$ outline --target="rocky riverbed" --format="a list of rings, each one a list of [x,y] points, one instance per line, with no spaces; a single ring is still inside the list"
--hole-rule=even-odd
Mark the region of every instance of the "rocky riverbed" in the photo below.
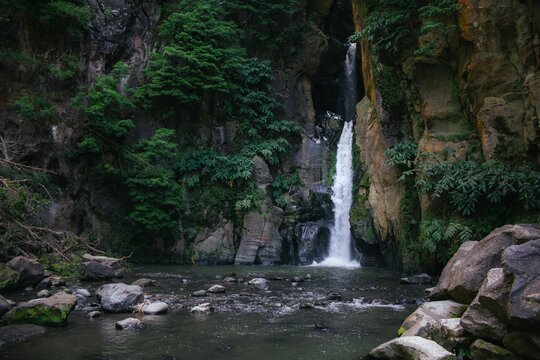
[[[60,327],[27,328],[36,336],[21,343],[4,345],[0,354],[0,359],[67,359],[233,359],[359,359],[378,344],[394,337],[403,319],[423,301],[426,285],[399,285],[399,279],[383,269],[341,269],[283,266],[275,267],[194,267],[172,266],[133,266],[122,279],[66,283],[64,291],[72,292],[77,299],[77,304],[68,317],[67,325]],[[136,293],[130,299],[136,299],[135,313],[116,313],[104,310],[104,289],[99,290],[100,300],[95,296],[97,289],[108,283],[124,283]],[[5,295],[13,301],[21,302],[36,298],[39,289],[27,289]],[[192,308],[209,303],[210,312],[192,313]],[[149,308],[162,310],[160,315],[144,315]],[[143,292],[143,304],[137,297],[138,288]],[[113,297],[115,301],[122,298],[123,289]],[[115,325],[128,317],[139,321],[130,321]],[[49,289],[52,294],[61,290],[53,287]]]

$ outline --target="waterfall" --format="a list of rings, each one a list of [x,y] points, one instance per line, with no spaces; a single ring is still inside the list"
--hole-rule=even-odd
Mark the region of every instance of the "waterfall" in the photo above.
[[[353,195],[353,135],[355,107],[357,102],[356,75],[356,44],[351,44],[348,50],[344,66],[344,71],[342,81],[343,86],[342,90],[343,94],[343,107],[341,111],[344,117],[345,121],[338,145],[336,159],[336,170],[333,183],[332,192],[332,198],[334,214],[334,223],[331,229],[331,236],[328,257],[317,265],[326,266],[353,267],[359,267],[360,263],[353,258],[349,214],[352,205]]]

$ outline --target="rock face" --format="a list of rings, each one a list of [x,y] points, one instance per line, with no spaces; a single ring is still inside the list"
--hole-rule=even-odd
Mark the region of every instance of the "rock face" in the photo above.
[[[450,298],[463,303],[470,303],[474,299],[484,280],[489,270],[493,268],[501,268],[501,253],[508,247],[514,244],[518,244],[532,237],[540,238],[540,228],[536,225],[507,225],[495,230],[483,239],[477,243],[473,242],[468,242],[464,243],[443,270],[438,284],[430,294],[430,299],[446,299]]]
[[[120,259],[101,256],[94,256],[86,254],[82,256],[84,261],[81,265],[80,269],[81,279],[86,280],[108,280],[114,278],[118,278],[123,276],[123,267]]]
[[[412,336],[408,337],[398,338],[385,343],[372,350],[366,359],[397,360],[454,360],[456,359],[455,355],[446,350],[435,342],[418,336]]]
[[[298,225],[295,230],[295,234],[298,240],[298,259],[301,264],[310,264],[314,261],[320,262],[327,256],[330,239],[330,231],[327,227],[315,222],[309,222]]]
[[[236,253],[234,243],[234,227],[232,221],[223,221],[210,235],[206,236],[204,232],[199,235],[196,239],[193,248],[194,253],[193,258],[196,263],[203,264],[210,264],[219,265],[232,264],[234,261]]]
[[[240,246],[236,255],[234,265],[249,265],[257,263],[264,264],[277,264],[281,263],[283,239],[279,231],[281,225],[284,219],[284,213],[282,209],[276,206],[272,206],[261,212],[252,211],[245,215],[243,223],[243,228]]]
[[[18,256],[9,261],[7,264],[10,267],[19,274],[19,285],[21,286],[36,285],[43,279],[45,270],[44,266],[35,260],[27,258],[22,256]]]
[[[52,326],[60,326],[65,324],[70,313],[76,305],[76,296],[63,292],[59,292],[50,297],[42,299],[35,299],[28,302],[19,303],[16,307],[11,310],[4,316],[3,321],[9,324],[19,324],[23,323],[32,324]]]
[[[511,327],[518,329],[540,331],[540,234],[539,239],[530,241],[521,245],[515,245],[508,248],[503,252],[503,264],[504,272],[512,283],[507,299],[503,295],[493,299],[494,304],[499,304],[501,300],[506,300],[507,308],[507,314]]]
[[[134,306],[144,301],[144,298],[141,287],[134,285],[128,285],[121,283],[115,284],[107,284],[102,286],[96,290],[96,297],[105,311],[118,313],[131,311]]]
[[[0,264],[0,292],[3,292],[11,290],[17,287],[19,283],[19,274],[9,266],[6,264]]]

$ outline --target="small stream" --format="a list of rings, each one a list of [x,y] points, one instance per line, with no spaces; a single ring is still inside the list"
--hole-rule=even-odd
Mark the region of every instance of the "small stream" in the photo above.
[[[152,300],[163,300],[169,304],[169,311],[166,315],[150,316],[136,315],[146,324],[146,328],[138,331],[115,331],[115,322],[133,315],[127,314],[108,314],[92,320],[85,318],[91,303],[96,301],[95,296],[78,305],[69,318],[69,324],[62,328],[49,328],[45,335],[2,350],[0,359],[25,360],[36,359],[65,360],[146,359],[166,360],[217,359],[253,360],[280,359],[284,360],[359,359],[375,346],[394,337],[403,319],[416,308],[418,301],[424,297],[424,286],[398,285],[398,279],[385,269],[365,268],[350,269],[315,267],[276,266],[270,267],[203,267],[139,265],[132,268],[122,281],[128,283],[142,277],[154,279],[157,286],[145,288],[145,294]],[[226,294],[211,294],[204,298],[194,298],[190,294],[197,290],[205,290],[215,284],[224,285],[227,289]],[[210,301],[216,310],[212,315],[190,315],[190,307]],[[255,277],[263,277],[269,280],[270,289],[266,291],[247,286],[247,281]],[[68,284],[73,291],[84,286],[93,293],[101,284],[96,283]],[[11,297],[18,301],[35,297],[34,292]],[[228,283],[222,279],[231,275],[246,282]],[[295,276],[310,278],[293,286],[290,279]]]

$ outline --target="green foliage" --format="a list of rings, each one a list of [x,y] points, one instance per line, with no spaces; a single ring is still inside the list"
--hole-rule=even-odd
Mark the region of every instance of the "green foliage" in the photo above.
[[[274,201],[277,205],[283,208],[287,206],[288,202],[286,195],[289,193],[292,187],[301,183],[301,179],[298,175],[294,174],[288,176],[280,174],[274,178],[274,180],[271,185],[271,194]]]
[[[66,34],[69,36],[80,36],[85,28],[86,29],[92,17],[92,11],[86,0],[0,0],[0,9],[8,22],[15,15],[22,15],[29,18],[31,22],[44,26],[46,30],[51,30]]]
[[[519,211],[540,210],[540,173],[524,167],[514,168],[502,163],[494,161],[489,161],[482,163],[471,161],[442,161],[438,163],[426,164],[421,170],[420,175],[417,179],[417,186],[421,192],[429,194],[431,198],[446,198],[452,210],[464,216],[468,216],[477,212],[479,206],[489,204],[493,205],[504,204],[505,208]]]
[[[471,227],[459,222],[447,222],[441,218],[426,219],[421,222],[420,227],[420,234],[419,239],[421,250],[435,257],[439,263],[444,264],[452,257],[462,243],[468,241],[477,240]]]
[[[440,36],[446,36],[457,27],[452,22],[454,14],[459,10],[460,6],[457,2],[457,0],[430,0],[426,5],[419,8],[418,15],[422,22],[420,32],[424,34],[429,33],[434,33]],[[420,48],[415,51],[415,56],[428,56],[432,55],[435,46],[432,41],[428,41],[428,42],[421,44]]]
[[[72,101],[73,105],[86,115],[85,126],[88,132],[77,145],[77,155],[94,161],[99,160],[104,164],[108,164],[106,170],[110,172],[113,158],[117,158],[122,151],[120,144],[134,127],[131,117],[134,107],[132,99],[119,90],[120,78],[126,74],[127,66],[123,63],[117,63],[111,74],[97,78],[96,82],[86,93],[82,93]]]
[[[67,34],[75,36],[80,34],[88,25],[92,17],[92,13],[90,8],[87,4],[81,5],[79,1],[53,0],[51,1],[42,2],[40,12],[39,20],[48,26],[61,28],[67,32]]]
[[[418,3],[414,0],[367,0],[368,13],[364,29],[350,37],[348,41],[355,42],[364,37],[380,51],[390,54],[396,54],[400,52],[409,37],[414,34],[414,24],[413,17],[418,8]]]
[[[389,111],[397,114],[403,111],[405,96],[402,89],[399,78],[394,68],[382,65],[382,69],[377,69],[375,73],[375,79],[377,87],[381,94],[384,108]]]
[[[55,115],[55,111],[51,104],[49,100],[44,97],[37,95],[32,95],[30,96],[26,95],[19,98],[15,101],[15,108],[17,113],[27,119],[34,121],[42,121],[44,122],[52,119]]]
[[[232,0],[224,3],[223,5],[241,29],[245,30],[242,33],[242,41],[246,48],[253,49],[258,53],[266,54],[274,58],[277,53],[282,56],[293,55],[297,50],[297,45],[301,39],[304,30],[306,25],[304,6],[300,0]]]
[[[410,141],[406,141],[404,142],[400,142],[384,151],[385,158],[385,162],[390,165],[399,167],[403,171],[409,170],[413,168],[415,160],[417,156],[418,150],[418,146],[414,142]]]
[[[172,13],[164,20],[159,30],[159,36],[164,45],[161,51],[154,52],[151,56],[151,60],[145,74],[147,82],[139,91],[140,98],[148,105],[172,107],[179,105],[193,104],[199,101],[204,92],[209,92],[219,96],[225,96],[238,89],[233,79],[244,62],[245,52],[239,45],[239,30],[233,21],[224,20],[225,13],[223,7],[218,0],[201,1],[191,0],[182,0],[172,8]]]
[[[49,64],[48,67],[49,71],[54,78],[60,81],[69,81],[74,79],[78,74],[80,70],[80,66],[79,59],[72,55],[64,55],[60,60],[58,64]]]
[[[129,196],[133,204],[133,208],[129,215],[130,219],[141,227],[140,232],[156,235],[169,233],[177,227],[179,216],[185,204],[184,190],[180,184],[174,170],[179,158],[174,140],[175,132],[169,129],[158,129],[153,137],[138,144],[136,148],[139,161],[135,162],[133,171],[126,181],[129,191]]]

